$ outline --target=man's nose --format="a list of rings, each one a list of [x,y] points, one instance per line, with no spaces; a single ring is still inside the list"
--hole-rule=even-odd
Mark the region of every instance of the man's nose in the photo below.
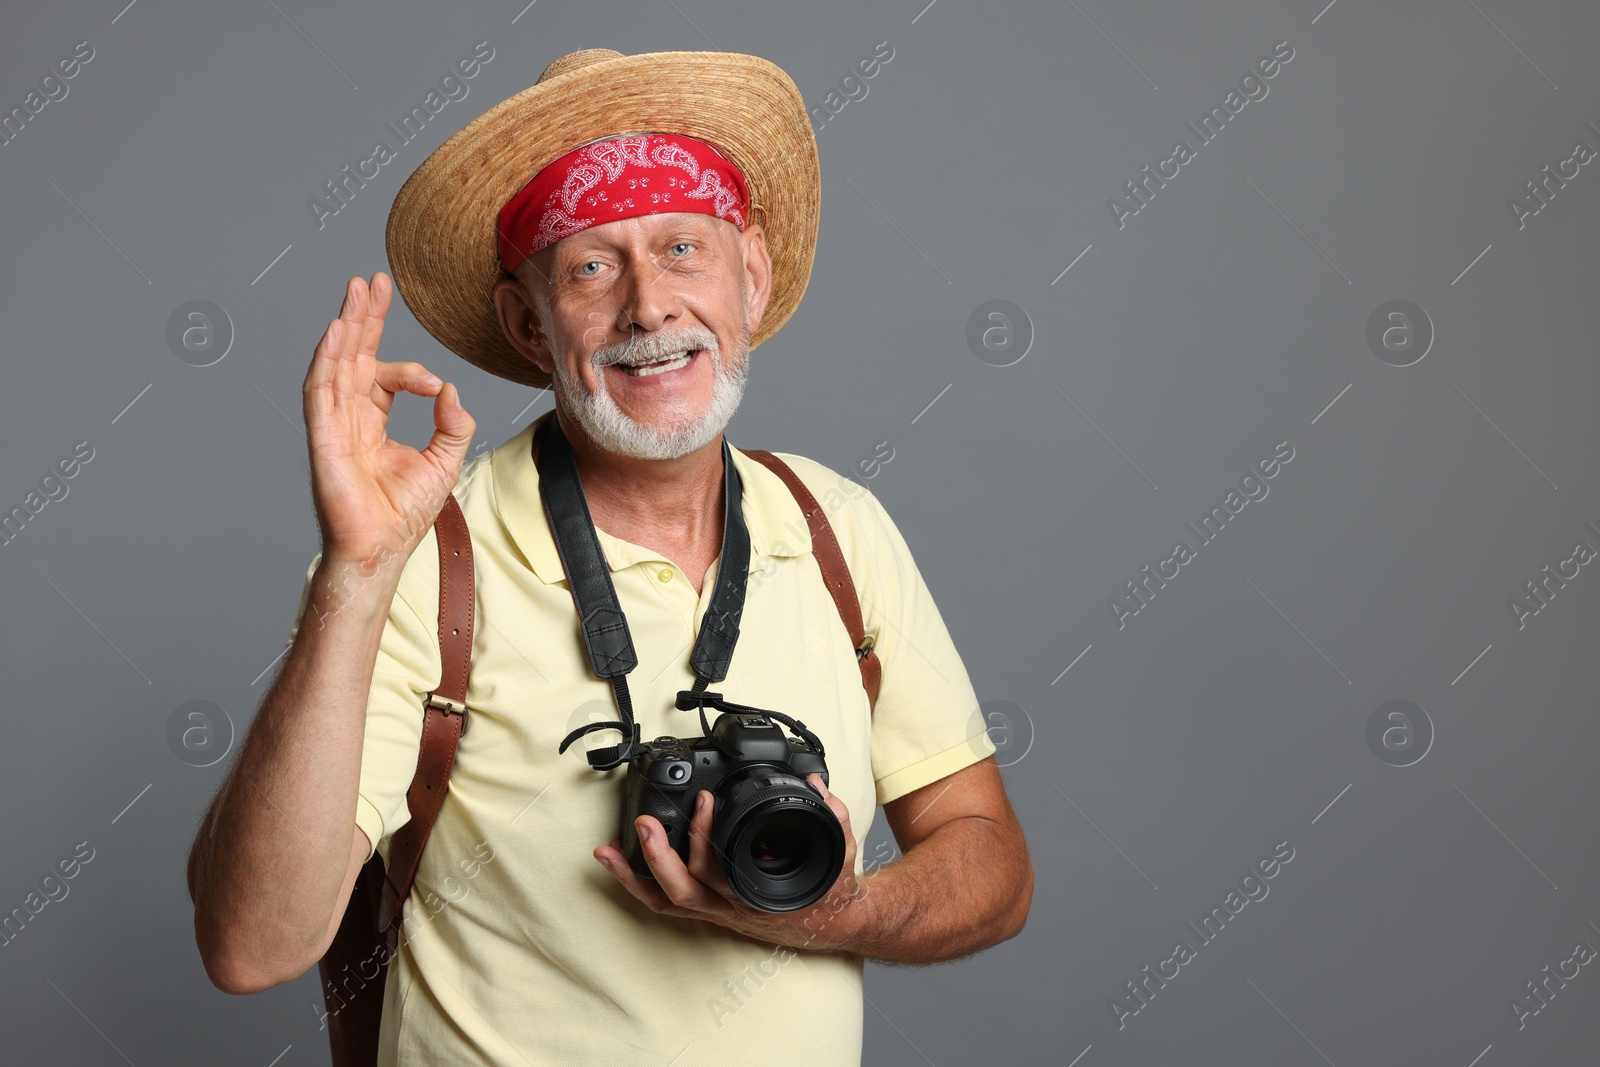
[[[622,329],[631,332],[638,330],[654,332],[678,319],[680,301],[666,272],[647,255],[632,256],[624,272],[625,297],[621,306],[619,324]]]

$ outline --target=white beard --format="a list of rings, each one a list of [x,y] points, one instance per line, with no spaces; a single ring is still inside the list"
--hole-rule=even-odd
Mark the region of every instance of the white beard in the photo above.
[[[553,386],[563,413],[573,417],[596,446],[616,454],[643,459],[675,459],[699,449],[722,433],[741,401],[748,378],[749,332],[747,323],[742,329],[739,350],[730,361],[720,352],[716,335],[707,329],[691,328],[637,335],[625,342],[597,350],[591,357],[598,384],[595,393],[587,392],[581,378],[565,375],[561,358],[554,360]],[[708,405],[697,417],[680,408],[677,421],[663,430],[645,426],[626,415],[609,394],[604,367],[629,357],[662,355],[689,348],[701,348],[702,355],[712,360],[714,376],[713,394]]]

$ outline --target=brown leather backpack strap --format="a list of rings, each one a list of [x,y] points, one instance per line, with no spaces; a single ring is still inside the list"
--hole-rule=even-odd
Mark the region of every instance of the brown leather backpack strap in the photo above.
[[[439,549],[440,577],[438,632],[442,667],[441,680],[424,705],[424,722],[417,767],[406,797],[411,819],[394,833],[378,913],[378,925],[391,954],[396,950],[404,901],[410,893],[420,859],[446,795],[459,740],[466,727],[465,697],[470,665],[474,619],[475,590],[471,536],[459,504],[452,493],[447,499],[434,525]]]
[[[819,565],[826,585],[855,649],[864,687],[869,697],[869,706],[875,707],[881,680],[881,663],[873,650],[874,640],[866,636],[857,592],[836,536],[821,505],[790,466],[769,451],[739,449],[746,455],[770,469],[784,481],[804,513],[811,534],[813,554]]]

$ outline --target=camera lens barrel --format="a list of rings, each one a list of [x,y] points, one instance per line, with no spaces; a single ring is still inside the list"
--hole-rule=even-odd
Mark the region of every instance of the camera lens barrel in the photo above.
[[[843,829],[835,815],[810,784],[784,766],[760,763],[740,767],[717,785],[711,842],[728,881],[738,896],[753,907],[772,912],[795,911],[809,906],[824,896],[838,878],[846,852]]]

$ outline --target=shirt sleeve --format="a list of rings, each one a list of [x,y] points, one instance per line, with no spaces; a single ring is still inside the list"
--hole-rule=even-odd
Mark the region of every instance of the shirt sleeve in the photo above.
[[[417,766],[423,723],[423,702],[443,674],[436,629],[423,620],[437,615],[437,542],[431,529],[405,566],[396,596],[392,600],[378,649],[367,704],[355,821],[369,841],[368,860],[384,841],[411,818],[406,796]],[[320,560],[320,552],[308,569],[290,642],[302,625],[318,625],[318,619],[304,620],[312,579]]]
[[[871,755],[878,805],[885,804],[986,758],[996,752],[968,674],[943,619],[900,530],[875,496],[857,483],[848,484],[861,496],[855,512],[861,516],[869,559],[853,564],[862,576],[857,582],[866,632],[876,637],[874,649],[883,666],[879,695],[873,715]]]

